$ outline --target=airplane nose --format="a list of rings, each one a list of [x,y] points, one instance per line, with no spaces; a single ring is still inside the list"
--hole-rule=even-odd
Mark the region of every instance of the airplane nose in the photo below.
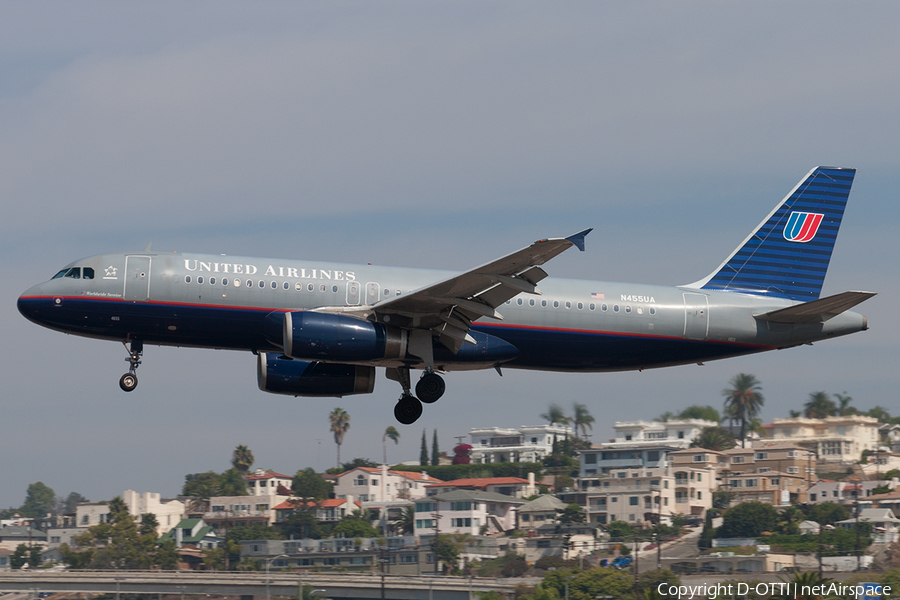
[[[39,300],[43,293],[40,286],[34,286],[25,292],[18,298],[17,307],[20,313],[26,318],[33,321],[37,321],[37,314],[39,311]]]

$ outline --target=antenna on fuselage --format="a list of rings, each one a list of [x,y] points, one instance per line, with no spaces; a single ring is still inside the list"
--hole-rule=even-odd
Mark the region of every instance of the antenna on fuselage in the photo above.
[[[150,252],[151,250],[152,242],[151,242],[147,244],[148,245],[144,248],[143,252]]]

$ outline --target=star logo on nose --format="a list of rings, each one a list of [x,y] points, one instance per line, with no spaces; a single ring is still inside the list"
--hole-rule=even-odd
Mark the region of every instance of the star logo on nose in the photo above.
[[[105,274],[104,279],[117,279],[117,268],[111,265],[105,269]]]

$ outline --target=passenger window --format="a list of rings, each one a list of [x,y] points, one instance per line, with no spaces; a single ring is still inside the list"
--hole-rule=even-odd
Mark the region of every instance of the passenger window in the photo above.
[[[290,289],[290,285],[289,282],[284,282],[283,285],[283,289],[287,291],[288,290]]]
[[[235,278],[233,282],[234,286],[236,287],[240,287],[241,285],[241,279],[237,278]]]
[[[649,312],[650,315],[654,315],[656,314],[656,310],[654,307],[650,307]]]
[[[530,299],[529,301],[529,305],[533,307],[534,305],[535,307],[535,301],[534,299]]]
[[[303,284],[299,282],[298,281],[295,285],[295,291],[302,291],[303,288]]]
[[[185,278],[185,283],[191,283],[192,279],[190,275],[187,275]]]
[[[553,303],[553,307],[555,308],[559,308],[559,301],[554,301]]]
[[[517,298],[517,304],[520,306],[524,305],[523,304],[523,299],[519,298],[518,300]]]
[[[81,279],[81,272],[80,268],[72,268],[65,274],[65,278]]]
[[[396,296],[400,296],[401,294],[401,290],[398,289],[395,294]]]
[[[618,311],[619,313],[619,305],[614,305],[613,307],[613,311],[617,313]]]
[[[271,288],[274,290],[278,288],[277,283],[276,281],[272,281],[271,284]]]
[[[259,280],[258,282],[258,286],[259,288],[263,288],[265,287],[265,283],[263,280]]]
[[[383,291],[383,295],[386,296],[390,296],[390,293],[389,289],[385,288]],[[335,287],[334,291],[337,291],[336,286]]]
[[[247,279],[249,280],[246,280],[246,287],[251,288],[253,287],[253,283],[251,279]]]
[[[308,283],[307,289],[309,292],[313,292],[314,290],[314,284],[310,283],[309,285]]]
[[[636,310],[637,314],[642,315],[643,313],[643,308],[641,307],[636,307]]]
[[[203,284],[204,278],[202,276],[198,276],[197,280],[198,284]]]
[[[83,276],[82,274],[83,279],[94,279],[94,269],[89,267],[87,267],[82,270]]]
[[[608,310],[608,306],[604,303],[605,304],[601,304],[601,310],[602,312],[606,312]]]
[[[571,303],[570,301],[566,301],[565,304],[565,308],[567,309],[571,309]]]
[[[223,278],[221,281],[222,285],[224,286],[228,286],[229,282],[230,281],[226,278]]]
[[[595,305],[594,303],[590,303],[589,308],[592,311],[596,310],[595,309]]]
[[[582,302],[580,302],[577,304],[577,308],[580,310],[581,310],[585,307],[584,306]]]
[[[547,306],[547,302],[546,300],[542,300],[541,302],[541,306],[544,308],[548,307]]]
[[[326,287],[325,284],[321,284],[320,287],[320,292],[324,293],[326,291]]]
[[[338,287],[337,285],[333,285],[332,287],[332,291],[333,293],[337,293],[338,291]]]
[[[625,306],[625,312],[630,314],[632,309],[631,310],[631,306]]]
[[[215,285],[216,281],[216,279],[215,277],[211,277],[209,280],[209,284],[211,285]]]

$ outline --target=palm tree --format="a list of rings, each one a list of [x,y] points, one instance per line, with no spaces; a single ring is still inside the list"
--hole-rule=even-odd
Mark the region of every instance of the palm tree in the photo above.
[[[399,442],[400,434],[394,426],[388,426],[385,431],[383,437],[383,445],[384,457],[383,464],[387,465],[386,444],[387,439],[394,441],[397,445]]]
[[[343,442],[345,434],[350,427],[350,417],[348,413],[337,406],[329,415],[330,431],[333,433],[335,442],[337,446],[337,467],[340,468],[340,447]]]
[[[727,430],[719,426],[710,426],[703,429],[698,437],[693,440],[690,445],[692,447],[702,448],[719,452],[732,449],[735,445],[735,440],[733,435]]]
[[[238,445],[233,452],[232,463],[233,467],[243,473],[247,472],[254,462],[254,456],[251,450],[245,445]]]
[[[398,533],[411,535],[414,533],[415,517],[415,508],[412,504],[403,508],[403,510],[399,517],[392,521],[393,526]]]
[[[574,403],[574,414],[570,421],[577,436],[579,427],[582,431],[582,437],[587,438],[587,429],[592,429],[592,424],[595,420],[584,404]]]
[[[725,398],[725,412],[728,417],[741,422],[741,439],[742,447],[745,447],[745,438],[747,421],[757,416],[764,402],[764,398],[760,392],[761,384],[754,375],[741,373],[733,377],[729,382],[730,387],[721,392]]]
[[[538,416],[543,419],[548,421],[550,425],[558,424],[565,425],[570,422],[569,418],[565,416],[563,409],[558,405],[554,403],[548,407],[548,412]]]
[[[838,414],[839,416],[858,415],[858,410],[854,407],[848,406],[853,399],[846,391],[842,394],[833,394],[839,403]]]
[[[836,415],[838,410],[837,405],[830,399],[828,394],[823,391],[810,393],[809,399],[804,405],[804,415],[808,418],[823,419],[826,417]]]
[[[220,482],[219,495],[226,496],[238,496],[247,495],[247,482],[243,474],[235,468],[231,468],[223,473]]]

